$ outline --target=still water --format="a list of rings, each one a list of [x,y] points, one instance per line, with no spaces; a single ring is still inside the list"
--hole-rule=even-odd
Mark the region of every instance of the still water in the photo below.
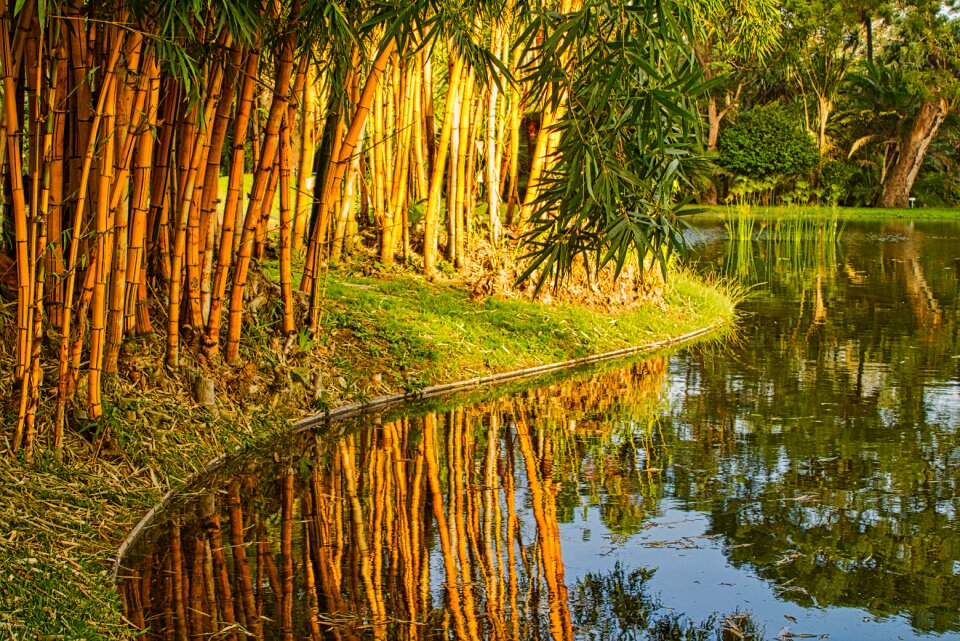
[[[697,269],[727,273],[751,288],[739,334],[715,343],[474,396],[415,406],[400,413],[358,419],[261,447],[205,479],[151,525],[125,558],[121,588],[127,617],[152,638],[397,639],[867,639],[960,638],[960,337],[958,333],[960,226],[942,223],[737,222],[702,221],[693,237]]]

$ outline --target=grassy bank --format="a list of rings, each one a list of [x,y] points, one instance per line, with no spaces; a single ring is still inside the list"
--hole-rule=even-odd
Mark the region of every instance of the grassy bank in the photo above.
[[[672,276],[663,306],[649,305],[614,314],[561,304],[543,305],[519,299],[476,296],[452,285],[431,285],[409,276],[382,280],[336,273],[329,277],[322,333],[314,339],[304,332],[284,340],[273,329],[276,309],[259,309],[245,339],[240,365],[211,369],[188,354],[180,371],[174,374],[162,368],[162,337],[147,337],[124,344],[124,369],[108,383],[109,405],[98,426],[74,425],[60,461],[39,442],[37,459],[31,463],[0,457],[0,637],[16,639],[98,639],[128,637],[108,574],[116,547],[138,520],[169,489],[180,487],[218,453],[282,431],[291,419],[369,397],[598,353],[675,336],[734,318],[732,295],[683,273]],[[199,406],[189,392],[196,377],[213,378],[216,386],[216,406]],[[1,351],[4,396],[10,398],[11,343]],[[15,305],[0,307],[0,325],[14,323]]]
[[[763,206],[708,206],[698,207],[704,215],[725,216],[733,212],[747,212],[763,217],[830,216],[839,215],[846,219],[879,220],[931,220],[960,219],[960,209],[938,208],[890,209],[858,207],[798,206],[783,206],[773,207]]]

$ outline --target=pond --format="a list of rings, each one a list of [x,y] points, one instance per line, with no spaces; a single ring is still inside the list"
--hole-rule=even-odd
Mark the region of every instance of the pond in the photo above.
[[[751,288],[740,332],[722,341],[476,395],[415,405],[398,412],[355,419],[257,448],[199,482],[147,528],[124,558],[120,586],[126,617],[153,638],[282,639],[790,639],[960,639],[960,337],[958,327],[960,226],[949,223],[877,223],[805,219],[766,221],[698,221],[694,243],[696,268],[730,274]]]

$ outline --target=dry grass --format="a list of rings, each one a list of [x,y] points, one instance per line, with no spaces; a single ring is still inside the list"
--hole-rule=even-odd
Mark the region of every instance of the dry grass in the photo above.
[[[119,611],[119,603],[107,574],[114,548],[139,517],[139,513],[159,497],[158,489],[151,487],[124,462],[114,463],[94,456],[89,443],[72,437],[60,462],[48,455],[41,456],[31,465],[6,456],[0,457],[0,578],[0,636],[16,639],[99,638],[120,638],[128,635]]]

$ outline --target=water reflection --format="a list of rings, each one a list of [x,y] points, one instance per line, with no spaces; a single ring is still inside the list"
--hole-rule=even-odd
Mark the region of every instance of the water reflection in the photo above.
[[[663,386],[667,362],[663,356],[585,380],[570,380],[479,405],[382,422],[351,424],[338,439],[311,434],[255,463],[238,463],[207,482],[197,497],[154,526],[127,564],[123,591],[128,619],[160,638],[241,637],[379,639],[572,639],[597,616],[597,593],[628,592],[646,626],[690,628],[642,590],[646,575],[593,576],[579,583],[572,608],[559,531],[581,494],[564,497],[564,488],[582,477],[586,500],[604,502],[604,518],[614,531],[633,532],[655,506],[660,470],[658,436],[649,429],[635,429],[638,412],[653,416]]]
[[[957,383],[957,276],[954,263],[958,227],[944,224],[848,224],[841,234],[822,221],[804,235],[808,244],[802,263],[791,258],[795,246],[757,235],[746,250],[757,260],[751,278],[764,281],[763,294],[744,308],[752,317],[748,345],[722,356],[704,355],[675,363],[677,372],[686,382],[675,397],[668,420],[675,431],[689,435],[674,445],[676,456],[691,465],[673,468],[677,498],[708,507],[712,529],[740,546],[729,553],[731,564],[753,566],[763,578],[782,586],[780,597],[805,604],[860,607],[881,618],[905,612],[916,631],[946,632],[960,628],[960,542],[957,523],[960,450],[960,390]],[[728,430],[732,446],[720,459],[710,447],[710,430]],[[721,257],[705,247],[704,258],[720,265]],[[741,262],[730,246],[723,263]]]
[[[757,293],[744,307],[746,331],[739,341],[562,380],[471,404],[422,406],[409,415],[363,419],[322,434],[311,433],[232,462],[156,522],[128,556],[122,590],[128,618],[152,638],[405,639],[774,639],[809,633],[847,639],[911,638],[929,633],[960,639],[960,365],[957,323],[957,227],[949,225],[864,224],[807,221],[726,228],[733,241],[700,247],[700,268],[739,274]]]

